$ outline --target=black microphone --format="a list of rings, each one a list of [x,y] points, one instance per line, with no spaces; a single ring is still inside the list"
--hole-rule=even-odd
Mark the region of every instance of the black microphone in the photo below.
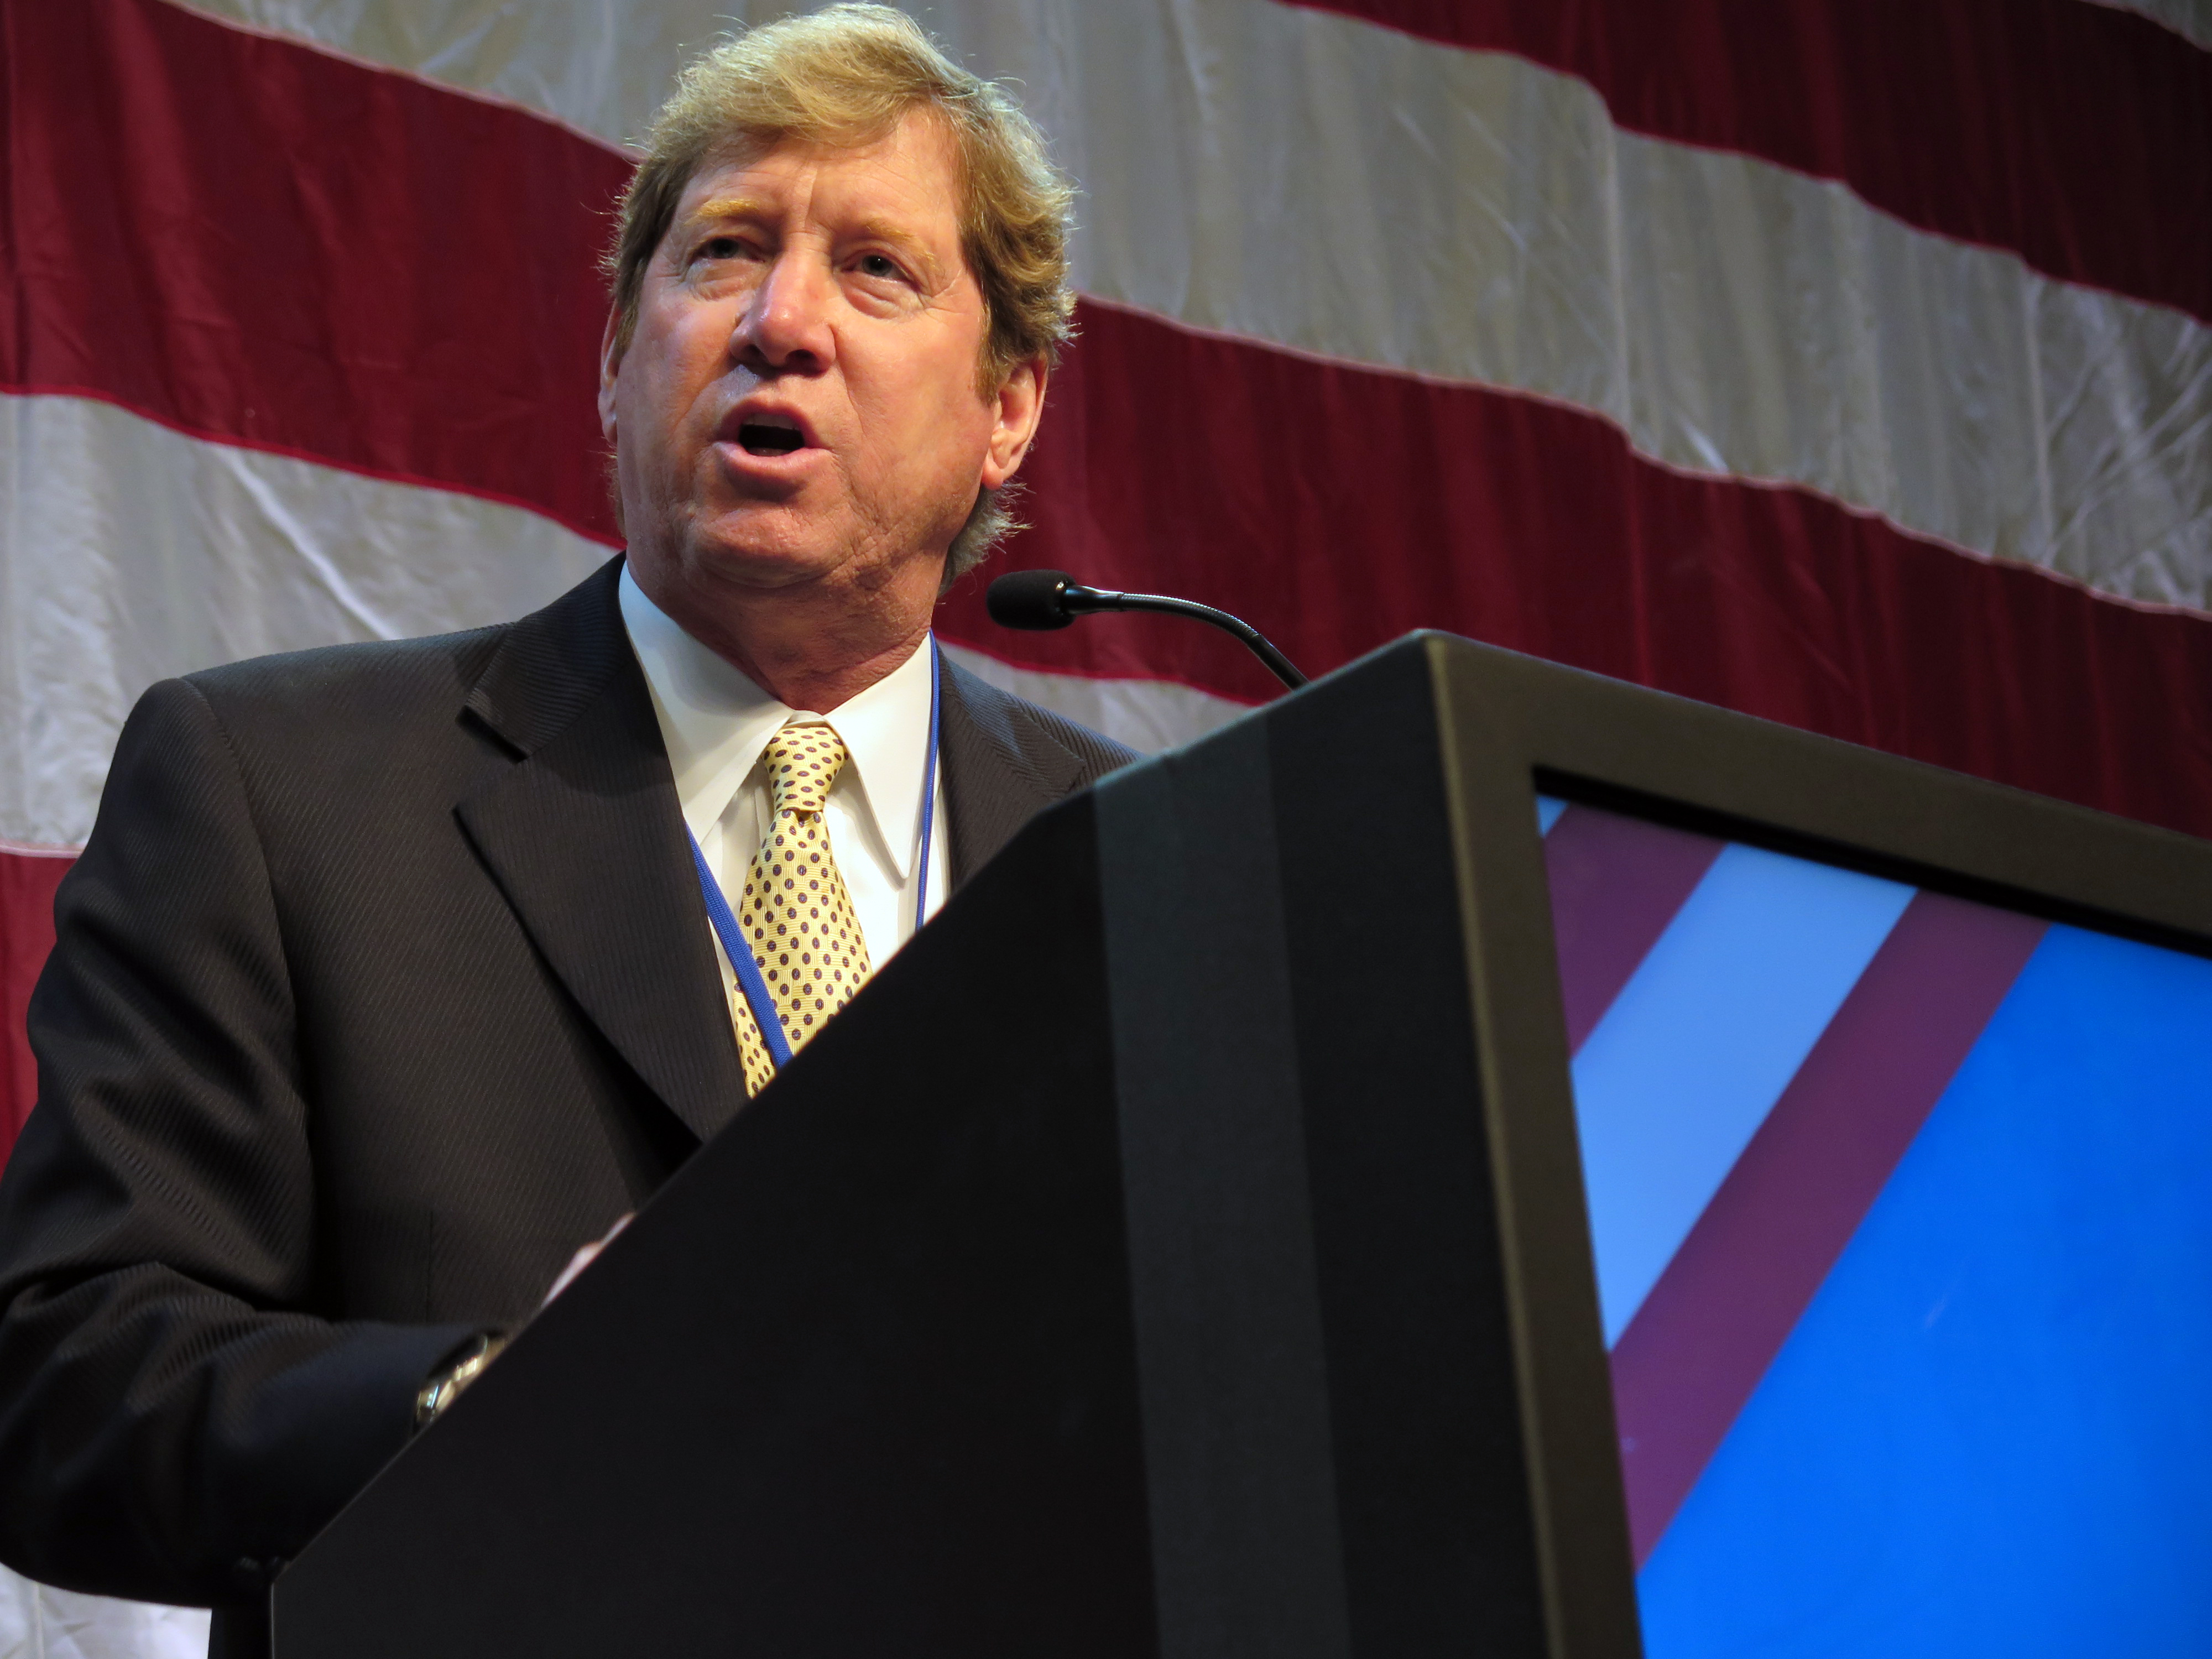
[[[1170,597],[1100,590],[1077,584],[1066,572],[1029,569],[1008,574],[993,580],[986,592],[987,610],[994,621],[1010,629],[1039,631],[1068,627],[1080,616],[1107,611],[1145,611],[1197,618],[1237,636],[1287,687],[1294,690],[1308,684],[1306,678],[1282,653],[1252,627],[1224,611],[1194,601]]]

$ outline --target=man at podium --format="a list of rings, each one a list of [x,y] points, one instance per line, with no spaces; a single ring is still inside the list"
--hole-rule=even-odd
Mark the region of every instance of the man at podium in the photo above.
[[[570,1255],[635,1207],[1032,814],[1130,757],[1125,750],[962,673],[930,641],[935,598],[1007,527],[1005,496],[1038,426],[1049,369],[1068,331],[1067,186],[1006,94],[954,66],[896,12],[849,5],[753,31],[694,62],[659,117],[622,209],[599,398],[628,552],[539,613],[477,633],[266,658],[155,685],[125,727],[92,839],[57,899],[58,943],[31,1006],[41,1092],[0,1191],[0,1556],[36,1578],[100,1593],[217,1607],[216,1652],[253,1650],[268,1579],[530,1316]]]

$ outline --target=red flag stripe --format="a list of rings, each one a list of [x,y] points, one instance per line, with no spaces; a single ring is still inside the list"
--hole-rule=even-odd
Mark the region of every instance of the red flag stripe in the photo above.
[[[1564,5],[1538,0],[1293,0],[1458,47],[1509,52],[1589,82],[1621,126],[1654,137],[1744,153],[1850,186],[1870,204],[1922,229],[2015,252],[2045,273],[2212,318],[2212,55],[2136,14],[2074,0],[1948,0],[1942,5],[1843,0],[1598,0]]]
[[[1031,530],[1014,545],[1015,563],[1068,568],[1100,585],[1183,593],[1243,613],[1310,672],[1334,667],[1415,627],[1436,627],[2197,834],[2212,834],[2212,618],[2120,605],[2033,568],[1965,557],[1802,490],[1671,471],[1634,453],[1617,428],[1592,414],[1519,396],[1349,368],[1176,328],[1141,314],[1091,305],[1029,465]],[[975,582],[957,589],[943,616],[947,635],[1030,668],[1166,678],[1249,702],[1271,695],[1271,682],[1231,641],[1169,619],[1112,616],[1054,635],[1012,635],[988,623]]]
[[[586,534],[611,535],[592,398],[605,298],[593,266],[628,164],[607,149],[522,113],[216,22],[155,0],[83,0],[70,5],[10,6],[5,15],[10,106],[6,136],[15,304],[0,310],[0,382],[19,390],[87,392],[194,434],[531,505]]]
[[[0,1048],[0,1164],[5,1158],[37,1097],[35,1068],[24,1034],[26,1012],[30,993],[53,943],[52,903],[55,890],[72,860],[69,857],[24,852],[0,846],[0,1015],[9,1039]]]

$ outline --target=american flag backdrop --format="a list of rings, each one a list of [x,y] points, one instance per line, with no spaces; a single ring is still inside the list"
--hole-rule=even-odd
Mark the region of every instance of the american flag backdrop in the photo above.
[[[1316,673],[1418,627],[1441,628],[2204,836],[2212,818],[2212,0],[934,0],[913,10],[971,69],[1012,82],[1079,184],[1079,340],[1056,378],[1021,512],[1031,527],[945,603],[940,637],[987,677],[1146,750],[1191,738],[1272,690],[1232,644],[1160,618],[1110,617],[1058,635],[1005,634],[983,617],[981,580],[1007,567],[1062,567],[1097,585],[1180,593],[1239,611]],[[0,1152],[34,1100],[22,1008],[49,944],[52,888],[91,827],[114,737],[136,696],[160,678],[270,650],[465,628],[521,614],[583,577],[617,546],[592,396],[605,296],[595,267],[638,134],[684,58],[728,27],[791,9],[732,0],[0,0],[0,994],[6,1000]],[[0,1654],[169,1653],[200,1639],[191,1618],[9,1586],[0,1595]]]

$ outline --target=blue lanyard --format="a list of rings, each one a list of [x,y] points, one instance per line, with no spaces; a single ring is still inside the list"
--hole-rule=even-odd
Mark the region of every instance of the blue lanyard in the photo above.
[[[792,1054],[775,1004],[750,945],[696,840],[686,831],[709,920],[734,972],[775,1067],[780,1070],[789,1062]],[[930,860],[933,837],[939,731],[940,656],[933,638],[931,644],[931,697],[917,862],[915,924],[917,933],[927,919]]]

